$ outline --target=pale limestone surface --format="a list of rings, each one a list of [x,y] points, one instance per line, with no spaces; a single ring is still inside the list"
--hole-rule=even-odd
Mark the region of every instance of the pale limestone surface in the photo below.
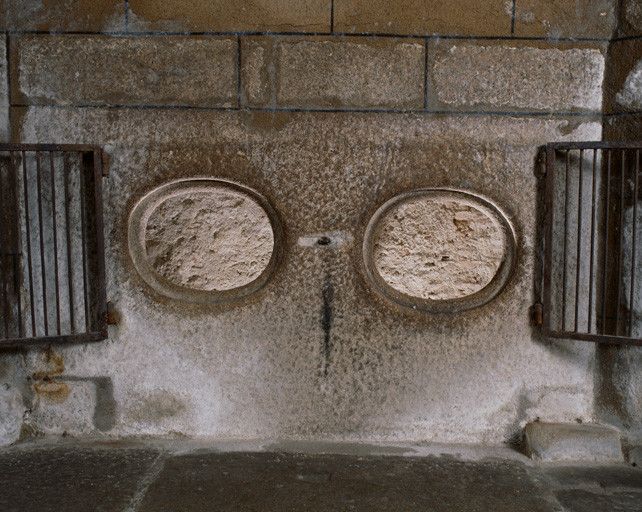
[[[621,90],[616,95],[616,100],[618,104],[632,110],[638,110],[642,109],[642,59],[637,62],[635,66],[629,73],[626,78]]]
[[[541,422],[531,422],[524,428],[524,440],[526,453],[534,459],[546,462],[567,462],[572,461],[588,463],[604,463],[623,462],[623,455],[621,443],[620,432],[610,426],[597,424],[560,424]]]
[[[295,38],[291,37],[275,38],[262,37],[244,40],[241,53],[243,61],[242,82],[247,103],[253,106],[327,108],[423,108],[424,88],[424,45],[420,40],[364,39]]]
[[[130,37],[115,37],[96,35],[26,35],[14,38],[12,47],[16,76],[14,92],[23,104],[89,105],[93,104],[160,105],[183,105],[204,107],[236,105],[237,88],[236,57],[237,45],[233,38],[168,36]]]
[[[502,110],[507,109],[553,111],[600,111],[602,103],[602,83],[605,66],[604,54],[598,48],[545,48],[517,46],[513,43],[485,44],[441,42],[429,46],[429,93],[438,102],[437,106],[452,108],[473,107],[489,110]],[[556,74],[564,76],[563,80],[555,78]]]
[[[15,30],[70,31],[119,31],[125,29],[125,0],[0,0],[0,29]]]
[[[25,410],[20,390],[12,384],[0,382],[0,446],[11,444],[18,440],[22,426],[23,416]]]
[[[375,234],[374,247],[374,259],[377,270],[383,279],[396,290],[414,297],[433,300],[446,300],[466,297],[483,289],[492,280],[504,258],[506,243],[504,232],[496,220],[470,202],[465,202],[448,197],[432,196],[408,199],[387,212],[380,221]]]
[[[611,38],[616,22],[616,3],[612,0],[518,0],[515,4],[515,35],[519,36],[559,38],[564,37],[578,37]],[[507,10],[513,10],[512,2],[506,2]],[[635,2],[639,0],[631,0]]]
[[[425,35],[435,34],[479,36],[489,35],[506,36],[510,35],[511,22],[510,13],[505,10],[506,0],[486,0],[482,2],[475,0],[450,0],[446,2],[436,2],[429,0],[397,0],[393,1],[381,0],[334,0],[334,27],[338,32]]]
[[[211,0],[165,0],[161,2],[151,2],[147,0],[129,0],[129,29],[134,31],[149,30],[191,31],[195,32],[210,31],[232,32],[243,31],[296,32],[328,32],[330,27],[331,0],[255,0],[247,1]]]
[[[112,429],[87,428],[84,432],[105,435],[180,435],[225,438],[269,438],[392,441],[406,440],[501,443],[513,438],[527,421],[536,419],[565,422],[580,418],[589,421],[593,415],[594,345],[569,341],[542,343],[533,336],[527,313],[532,301],[536,222],[536,179],[532,170],[538,146],[549,140],[600,140],[600,122],[578,116],[567,120],[519,117],[314,113],[261,113],[115,109],[30,108],[14,110],[22,140],[96,143],[104,145],[110,161],[110,174],[105,183],[108,297],[123,317],[104,343],[56,348],[65,362],[64,378],[106,377],[113,385]],[[125,236],[128,216],[137,198],[162,183],[187,176],[209,176],[239,181],[263,194],[285,220],[284,261],[263,289],[231,305],[190,306],[159,301],[150,295],[132,267]],[[380,204],[411,187],[467,188],[493,200],[501,206],[519,234],[519,264],[503,292],[488,305],[456,315],[402,314],[377,298],[360,272],[361,240],[368,220]],[[297,240],[312,233],[343,233],[342,244],[300,246]],[[28,373],[37,369],[38,349],[25,355]],[[67,401],[61,407],[80,408]]]
[[[223,186],[214,186],[208,191],[195,191],[187,190],[167,198],[150,213],[145,228],[146,256],[156,272],[177,285],[192,289],[210,291],[238,288],[255,280],[266,269],[273,251],[274,238],[270,220],[260,205],[247,195]]]

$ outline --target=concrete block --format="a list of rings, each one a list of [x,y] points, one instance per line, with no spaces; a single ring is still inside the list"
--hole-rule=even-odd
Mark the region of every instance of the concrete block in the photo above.
[[[602,48],[540,45],[536,43],[443,41],[428,43],[428,108],[452,110],[509,111],[600,111],[602,102],[602,84],[605,66],[605,59]]]
[[[147,0],[129,0],[129,30],[198,31],[215,31],[224,32],[252,31],[293,32],[326,32],[330,30],[331,0],[261,0],[249,2],[242,1],[234,2],[227,0],[166,0],[162,2],[151,2]]]
[[[0,0],[0,30],[81,31],[120,31],[125,29],[125,0],[46,0]]]
[[[534,422],[526,425],[524,429],[525,452],[532,458],[546,462],[569,461],[596,462],[616,462],[623,461],[620,434],[616,429],[598,424],[575,424]]]
[[[342,39],[316,38],[250,38],[242,42],[242,82],[244,98],[248,105],[258,106],[310,108],[380,108],[415,109],[423,107],[424,46],[422,41],[409,39],[401,40]]]
[[[12,89],[18,102],[25,104],[45,104],[68,105],[88,104],[163,105],[179,105],[209,107],[220,106],[228,107],[237,105],[237,43],[231,38],[173,36],[169,37],[114,37],[95,35],[29,35],[16,37],[12,42]]]
[[[510,35],[511,25],[511,9],[504,0],[492,0],[481,2],[473,0],[453,0],[446,2],[436,2],[428,0],[399,0],[391,2],[384,0],[334,0],[334,29],[339,32],[360,33],[375,33],[420,35],[433,34],[479,36],[501,35],[505,36]]]
[[[610,38],[615,28],[616,23],[615,2],[611,0],[520,0],[516,2],[515,19],[515,35],[519,36],[559,38],[564,37],[577,37]]]

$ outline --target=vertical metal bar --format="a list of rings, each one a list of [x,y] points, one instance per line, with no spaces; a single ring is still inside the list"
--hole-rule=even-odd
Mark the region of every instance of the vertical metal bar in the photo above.
[[[58,265],[57,227],[56,202],[55,171],[54,166],[53,151],[49,151],[50,163],[51,182],[52,192],[52,209],[53,243],[54,265],[56,304],[56,313],[57,333],[61,335],[61,323],[60,300],[59,270]]]
[[[564,210],[564,222],[563,245],[563,267],[562,290],[562,331],[566,331],[566,313],[567,291],[567,239],[569,195],[568,190],[569,167],[570,165],[570,152],[567,148],[566,152],[565,163],[565,178],[564,191],[565,195]]]
[[[580,260],[581,256],[582,224],[582,211],[583,189],[583,150],[580,148],[579,157],[579,176],[578,205],[577,240],[576,263],[575,303],[574,322],[574,332],[578,332],[579,303],[580,301],[580,281],[581,267]]]
[[[93,156],[93,160],[94,222],[94,228],[96,239],[96,272],[94,289],[98,295],[98,299],[95,305],[96,309],[95,313],[96,325],[92,326],[92,330],[100,329],[105,337],[107,337],[107,319],[106,289],[105,266],[104,243],[102,197],[102,179],[103,175],[102,160],[102,154],[100,150],[96,150]]]
[[[43,311],[44,329],[45,335],[49,335],[48,322],[47,291],[46,280],[46,272],[44,246],[43,216],[42,209],[41,171],[40,160],[40,155],[37,150],[35,153],[36,160],[37,198],[38,209],[39,227],[40,259],[41,259],[41,275],[43,299]]]
[[[553,241],[554,203],[553,199],[555,181],[557,178],[557,174],[555,165],[556,161],[556,152],[551,146],[547,146],[546,151],[546,171],[545,194],[545,226],[544,241],[545,245],[544,250],[544,280],[543,284],[544,288],[543,301],[543,331],[545,332],[553,330],[551,324],[552,298],[551,282],[553,250]]]
[[[70,204],[69,183],[70,175],[68,157],[66,151],[63,155],[63,176],[64,190],[65,222],[66,234],[67,256],[68,291],[69,297],[70,330],[70,334],[75,333],[74,297],[72,262],[72,245],[71,238],[70,215]]]
[[[636,248],[637,238],[637,205],[639,198],[639,184],[640,162],[640,150],[636,149],[636,156],[634,185],[633,202],[632,243],[630,288],[629,307],[629,336],[632,336],[633,330],[633,323],[635,310],[634,305],[634,300],[636,265],[636,257],[637,253]]]
[[[2,283],[2,301],[0,304],[0,309],[3,315],[5,337],[10,338],[9,329],[9,320],[8,293],[6,283],[8,279],[2,275],[1,281]],[[2,222],[0,225],[0,242],[8,244],[9,241],[4,242],[5,235],[2,231],[4,224],[9,222],[5,218],[6,206],[4,202],[3,169],[0,167],[0,213]],[[4,273],[9,267],[9,253],[2,253],[2,247],[0,247],[0,272]],[[5,227],[8,231],[8,226]]]
[[[24,329],[22,315],[22,301],[20,272],[22,255],[21,251],[19,220],[20,216],[18,210],[16,214],[17,243],[16,248],[17,255],[14,261],[14,294],[17,298],[18,330],[18,335],[20,338],[24,337]],[[15,170],[15,179],[16,209],[19,210],[18,193],[18,177],[17,166],[15,162],[15,152],[10,152],[11,167]]]
[[[596,191],[597,171],[596,167],[597,157],[597,149],[593,149],[592,176],[592,187],[591,220],[590,237],[591,235],[590,252],[589,275],[589,290],[588,313],[588,334],[592,332],[593,295],[593,287],[594,281],[593,277],[594,271],[594,259],[595,237],[595,225],[596,203]]]
[[[607,285],[608,258],[609,254],[609,225],[610,203],[611,176],[612,150],[607,148],[607,174],[606,185],[604,237],[604,255],[602,281],[602,325],[601,334],[606,334],[606,307]]]
[[[625,173],[626,175],[626,151],[622,149],[620,150],[621,158],[621,168],[620,191],[620,205],[618,231],[619,237],[618,254],[617,286],[616,301],[617,301],[615,325],[616,330],[615,334],[620,335],[620,309],[622,302],[620,294],[621,292],[621,287],[623,264],[623,256],[624,252],[623,247],[624,217]]]
[[[81,249],[82,259],[83,281],[83,297],[84,303],[85,325],[87,331],[89,331],[89,311],[88,298],[87,267],[86,242],[87,238],[86,229],[86,183],[85,170],[82,158],[82,153],[79,153],[80,159],[80,179],[79,183],[80,187],[80,203],[81,225]]]
[[[28,191],[28,177],[26,161],[26,154],[24,150],[21,152],[22,158],[24,194],[25,206],[26,234],[27,252],[28,259],[29,275],[30,304],[32,331],[32,336],[36,337],[36,327],[33,282],[33,261],[31,247],[29,210]]]

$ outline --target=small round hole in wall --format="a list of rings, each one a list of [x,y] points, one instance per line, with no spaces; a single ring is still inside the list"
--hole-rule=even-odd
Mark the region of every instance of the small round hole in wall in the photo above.
[[[128,227],[129,250],[135,267],[143,279],[156,291],[172,299],[197,303],[215,303],[228,302],[248,295],[264,285],[275,268],[282,230],[275,211],[261,195],[251,189],[229,181],[209,178],[195,178],[169,182],[149,192],[136,203],[130,215]]]
[[[448,189],[421,189],[396,196],[379,208],[368,224],[363,243],[363,255],[366,274],[376,290],[389,299],[405,307],[436,313],[459,312],[483,305],[495,297],[508,281],[516,262],[516,246],[514,232],[508,220],[498,207],[486,199],[464,191]]]

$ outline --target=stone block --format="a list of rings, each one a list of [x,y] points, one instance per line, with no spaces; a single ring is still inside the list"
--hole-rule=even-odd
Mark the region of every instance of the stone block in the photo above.
[[[125,27],[125,0],[0,0],[0,30],[7,30],[73,31],[71,32],[88,31],[104,32],[109,31],[122,31]]]
[[[598,424],[578,424],[533,422],[527,424],[524,430],[525,451],[531,458],[546,462],[569,461],[596,462],[619,462],[623,460],[620,435],[616,429]]]
[[[498,42],[435,41],[428,44],[428,108],[442,110],[505,111],[586,111],[599,112],[602,104],[602,84],[605,66],[605,58],[602,48],[596,47],[540,44],[536,43]]]
[[[8,66],[6,58],[6,37],[0,37],[0,142],[7,142],[9,134],[9,107],[8,80],[7,78]]]
[[[420,35],[434,34],[476,36],[510,36],[512,8],[503,0],[492,0],[481,2],[473,0],[453,0],[446,2],[436,2],[428,0],[400,0],[396,1],[376,0],[334,0],[334,30],[338,32],[357,33],[374,33]]]
[[[638,36],[642,35],[642,3],[638,0],[623,0],[620,9],[620,14],[618,36]]]
[[[233,2],[226,0],[166,0],[162,2],[151,2],[147,0],[129,0],[129,30],[136,30],[242,32],[259,31],[284,32],[325,32],[330,30],[331,0],[257,0],[250,2],[243,1]]]
[[[174,105],[208,107],[228,107],[237,105],[237,42],[232,38],[176,36],[114,37],[95,35],[24,35],[12,39],[12,90],[18,103],[28,104],[77,105],[81,104],[114,105]]]
[[[395,40],[308,38],[289,37],[275,38],[258,37],[242,40],[242,63],[241,80],[244,99],[249,106],[305,108],[327,108],[338,109],[361,108],[419,109],[423,107],[424,87],[424,45],[422,41],[409,39]]]
[[[17,441],[20,435],[23,420],[23,416],[25,409],[20,391],[14,386],[4,382],[0,382],[0,446],[8,445]]]
[[[621,112],[642,112],[642,39],[632,39],[612,42],[609,47],[607,63],[608,65],[605,78],[604,111],[608,113]]]
[[[531,37],[568,38],[584,37],[591,38],[610,38],[616,25],[615,2],[611,0],[517,0],[515,14],[515,35]]]

